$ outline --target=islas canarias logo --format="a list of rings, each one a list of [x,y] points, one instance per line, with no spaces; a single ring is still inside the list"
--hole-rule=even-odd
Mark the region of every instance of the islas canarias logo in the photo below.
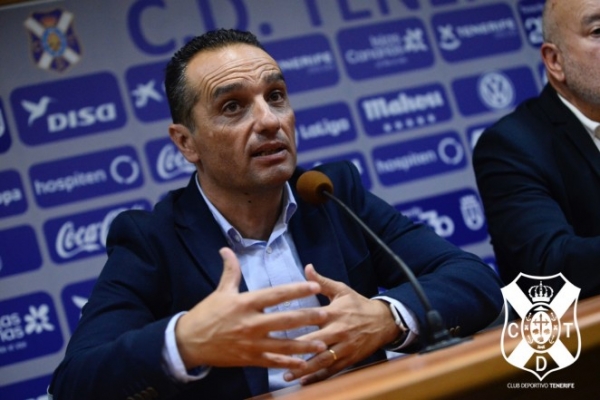
[[[576,361],[579,356],[581,348],[581,339],[577,322],[577,301],[580,289],[568,281],[561,273],[545,277],[525,275],[521,273],[508,285],[502,288],[506,308],[512,307],[520,319],[511,321],[507,315],[502,333],[501,344],[502,354],[507,361],[514,366],[531,372],[541,381],[551,372],[568,367]],[[521,339],[511,352],[506,345],[508,340]]]

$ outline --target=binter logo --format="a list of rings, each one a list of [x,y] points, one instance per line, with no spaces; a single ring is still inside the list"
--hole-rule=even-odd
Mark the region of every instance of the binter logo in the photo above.
[[[459,246],[480,242],[488,238],[487,229],[482,205],[475,191],[469,188],[440,195],[417,200],[412,202],[396,205],[396,209],[417,223],[427,224],[434,230],[436,234]]]
[[[33,400],[49,400],[51,399],[47,393],[48,386],[52,378],[52,374],[19,382],[14,384],[0,387],[0,399]]]
[[[37,145],[49,142],[95,133],[107,131],[118,128],[124,125],[126,121],[126,116],[120,95],[118,85],[114,76],[108,73],[101,73],[92,75],[15,89],[11,95],[11,100],[21,138],[27,145]]]
[[[358,152],[351,152],[353,153],[339,154],[334,156],[305,163],[299,165],[303,168],[307,169],[311,169],[322,164],[327,163],[343,161],[349,161],[355,166],[358,171],[360,175],[363,186],[367,189],[369,189],[373,186],[370,177],[370,176],[365,158],[363,154]]]
[[[520,317],[520,321],[509,321],[507,314],[501,341],[502,354],[507,361],[514,366],[531,372],[541,381],[551,372],[568,367],[576,361],[580,353],[581,345],[581,340],[576,317],[576,306],[580,289],[569,282],[561,273],[549,277],[532,276],[521,273],[508,285],[501,289],[507,306],[511,306]],[[513,350],[506,347],[506,342],[511,339],[521,339]]]
[[[62,290],[61,297],[63,305],[71,333],[74,332],[81,316],[82,309],[88,301],[94,285],[97,279],[93,278],[82,282],[73,283],[67,286]]]

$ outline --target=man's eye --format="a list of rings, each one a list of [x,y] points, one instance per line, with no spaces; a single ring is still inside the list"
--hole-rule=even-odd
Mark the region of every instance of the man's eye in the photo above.
[[[237,102],[229,102],[225,104],[223,108],[224,112],[226,112],[230,113],[235,112],[238,110],[239,110],[240,106]]]
[[[282,92],[278,91],[274,92],[273,92],[269,95],[269,99],[272,101],[280,101],[284,99],[284,95]]]

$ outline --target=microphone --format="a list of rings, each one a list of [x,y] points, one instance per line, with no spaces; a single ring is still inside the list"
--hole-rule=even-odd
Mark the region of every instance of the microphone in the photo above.
[[[416,293],[426,312],[426,318],[429,329],[429,337],[426,338],[427,346],[420,352],[424,353],[451,346],[465,340],[456,337],[452,337],[444,325],[441,316],[438,311],[433,308],[421,285],[415,277],[412,271],[399,256],[395,253],[345,204],[333,194],[333,185],[331,181],[325,174],[314,170],[303,173],[299,178],[296,187],[299,195],[305,201],[314,205],[319,205],[324,203],[329,200],[334,201],[354,221],[362,228],[364,232],[386,252],[397,264],[409,281]]]

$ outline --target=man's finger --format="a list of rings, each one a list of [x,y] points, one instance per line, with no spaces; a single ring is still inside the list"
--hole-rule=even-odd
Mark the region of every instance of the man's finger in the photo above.
[[[290,368],[284,375],[284,380],[289,381],[301,378],[300,384],[308,384],[325,379],[334,374],[340,371],[347,366],[348,360],[344,360],[340,350],[334,351],[332,347],[327,350],[316,354],[311,359],[307,360],[307,363],[299,368]]]
[[[252,323],[256,332],[260,334],[266,334],[273,332],[289,330],[307,326],[319,326],[327,321],[327,312],[320,308],[308,308],[291,311],[277,312],[273,312],[255,316]],[[305,340],[308,341],[312,340],[312,337]],[[316,340],[322,339],[317,336]]]
[[[284,302],[301,298],[316,294],[321,292],[321,288],[319,284],[315,282],[300,282],[296,283],[286,284],[254,291],[247,294],[251,298],[257,309],[262,309],[276,305]]]
[[[318,274],[312,264],[307,264],[305,268],[305,275],[308,281],[317,282],[321,287],[321,293],[326,296],[331,300],[337,296],[341,295],[347,292],[348,288],[345,284],[333,280]]]
[[[317,354],[322,352],[327,349],[326,344],[321,341],[316,340],[312,341],[300,341],[293,339],[283,339],[267,337],[263,338],[254,339],[253,344],[256,348],[260,348],[263,353],[275,354],[293,356],[311,354]]]
[[[239,287],[241,280],[241,270],[238,259],[233,251],[229,248],[223,246],[219,251],[223,261],[223,270],[217,290],[225,290],[229,291],[232,290],[239,291]]]

